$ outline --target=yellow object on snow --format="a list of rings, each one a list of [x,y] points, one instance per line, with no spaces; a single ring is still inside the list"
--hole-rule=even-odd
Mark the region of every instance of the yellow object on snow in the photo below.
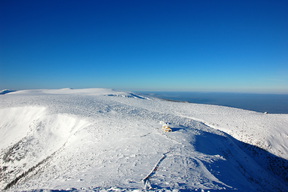
[[[165,124],[162,126],[162,130],[165,132],[172,132],[172,130],[168,125]]]

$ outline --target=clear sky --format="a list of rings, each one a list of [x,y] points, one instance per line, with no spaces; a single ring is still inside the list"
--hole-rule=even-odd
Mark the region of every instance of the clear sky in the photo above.
[[[288,0],[152,0],[5,0],[0,0],[0,89],[67,88],[78,88],[101,87],[130,90],[230,91],[288,93]]]

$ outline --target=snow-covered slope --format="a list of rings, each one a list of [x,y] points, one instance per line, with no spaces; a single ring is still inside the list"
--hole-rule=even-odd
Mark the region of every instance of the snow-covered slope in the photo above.
[[[272,115],[225,107],[164,101],[159,99],[143,97],[132,93],[122,92],[106,89],[60,89],[58,90],[26,90],[6,93],[0,96],[0,189],[11,191],[43,190],[80,191],[95,191],[106,190],[115,191],[154,190],[223,191],[286,191],[288,187],[288,140],[288,115]],[[161,130],[160,121],[169,122],[173,131],[166,133]]]

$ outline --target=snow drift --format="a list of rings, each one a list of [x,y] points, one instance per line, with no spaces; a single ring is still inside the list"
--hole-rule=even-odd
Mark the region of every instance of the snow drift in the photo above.
[[[152,98],[147,98],[136,94],[105,89],[61,89],[59,90],[26,90],[6,93],[0,96],[0,165],[0,189],[10,191],[55,190],[68,191],[100,191],[171,190],[234,191],[285,191],[288,187],[287,162],[287,131],[288,115],[270,115],[225,107],[195,104],[170,102]],[[162,132],[160,121],[168,122],[173,132]]]
[[[0,115],[3,119],[0,123],[0,133],[2,140],[1,139],[0,149],[2,150],[1,157],[1,180],[0,184],[3,185],[7,184],[5,188],[9,188],[12,184],[17,182],[20,178],[32,171],[49,158],[68,142],[69,138],[78,130],[88,125],[88,122],[66,114],[47,114],[45,107],[26,106],[28,107],[17,107],[0,109]],[[4,174],[9,172],[14,174]]]

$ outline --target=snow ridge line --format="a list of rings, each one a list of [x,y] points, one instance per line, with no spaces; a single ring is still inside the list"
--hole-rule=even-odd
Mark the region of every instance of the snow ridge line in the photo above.
[[[148,189],[152,189],[151,183],[149,179],[151,176],[155,174],[159,167],[159,166],[161,163],[167,156],[166,154],[170,153],[170,151],[167,152],[163,154],[163,155],[158,161],[148,175],[144,178],[141,180],[143,181],[145,190]]]

